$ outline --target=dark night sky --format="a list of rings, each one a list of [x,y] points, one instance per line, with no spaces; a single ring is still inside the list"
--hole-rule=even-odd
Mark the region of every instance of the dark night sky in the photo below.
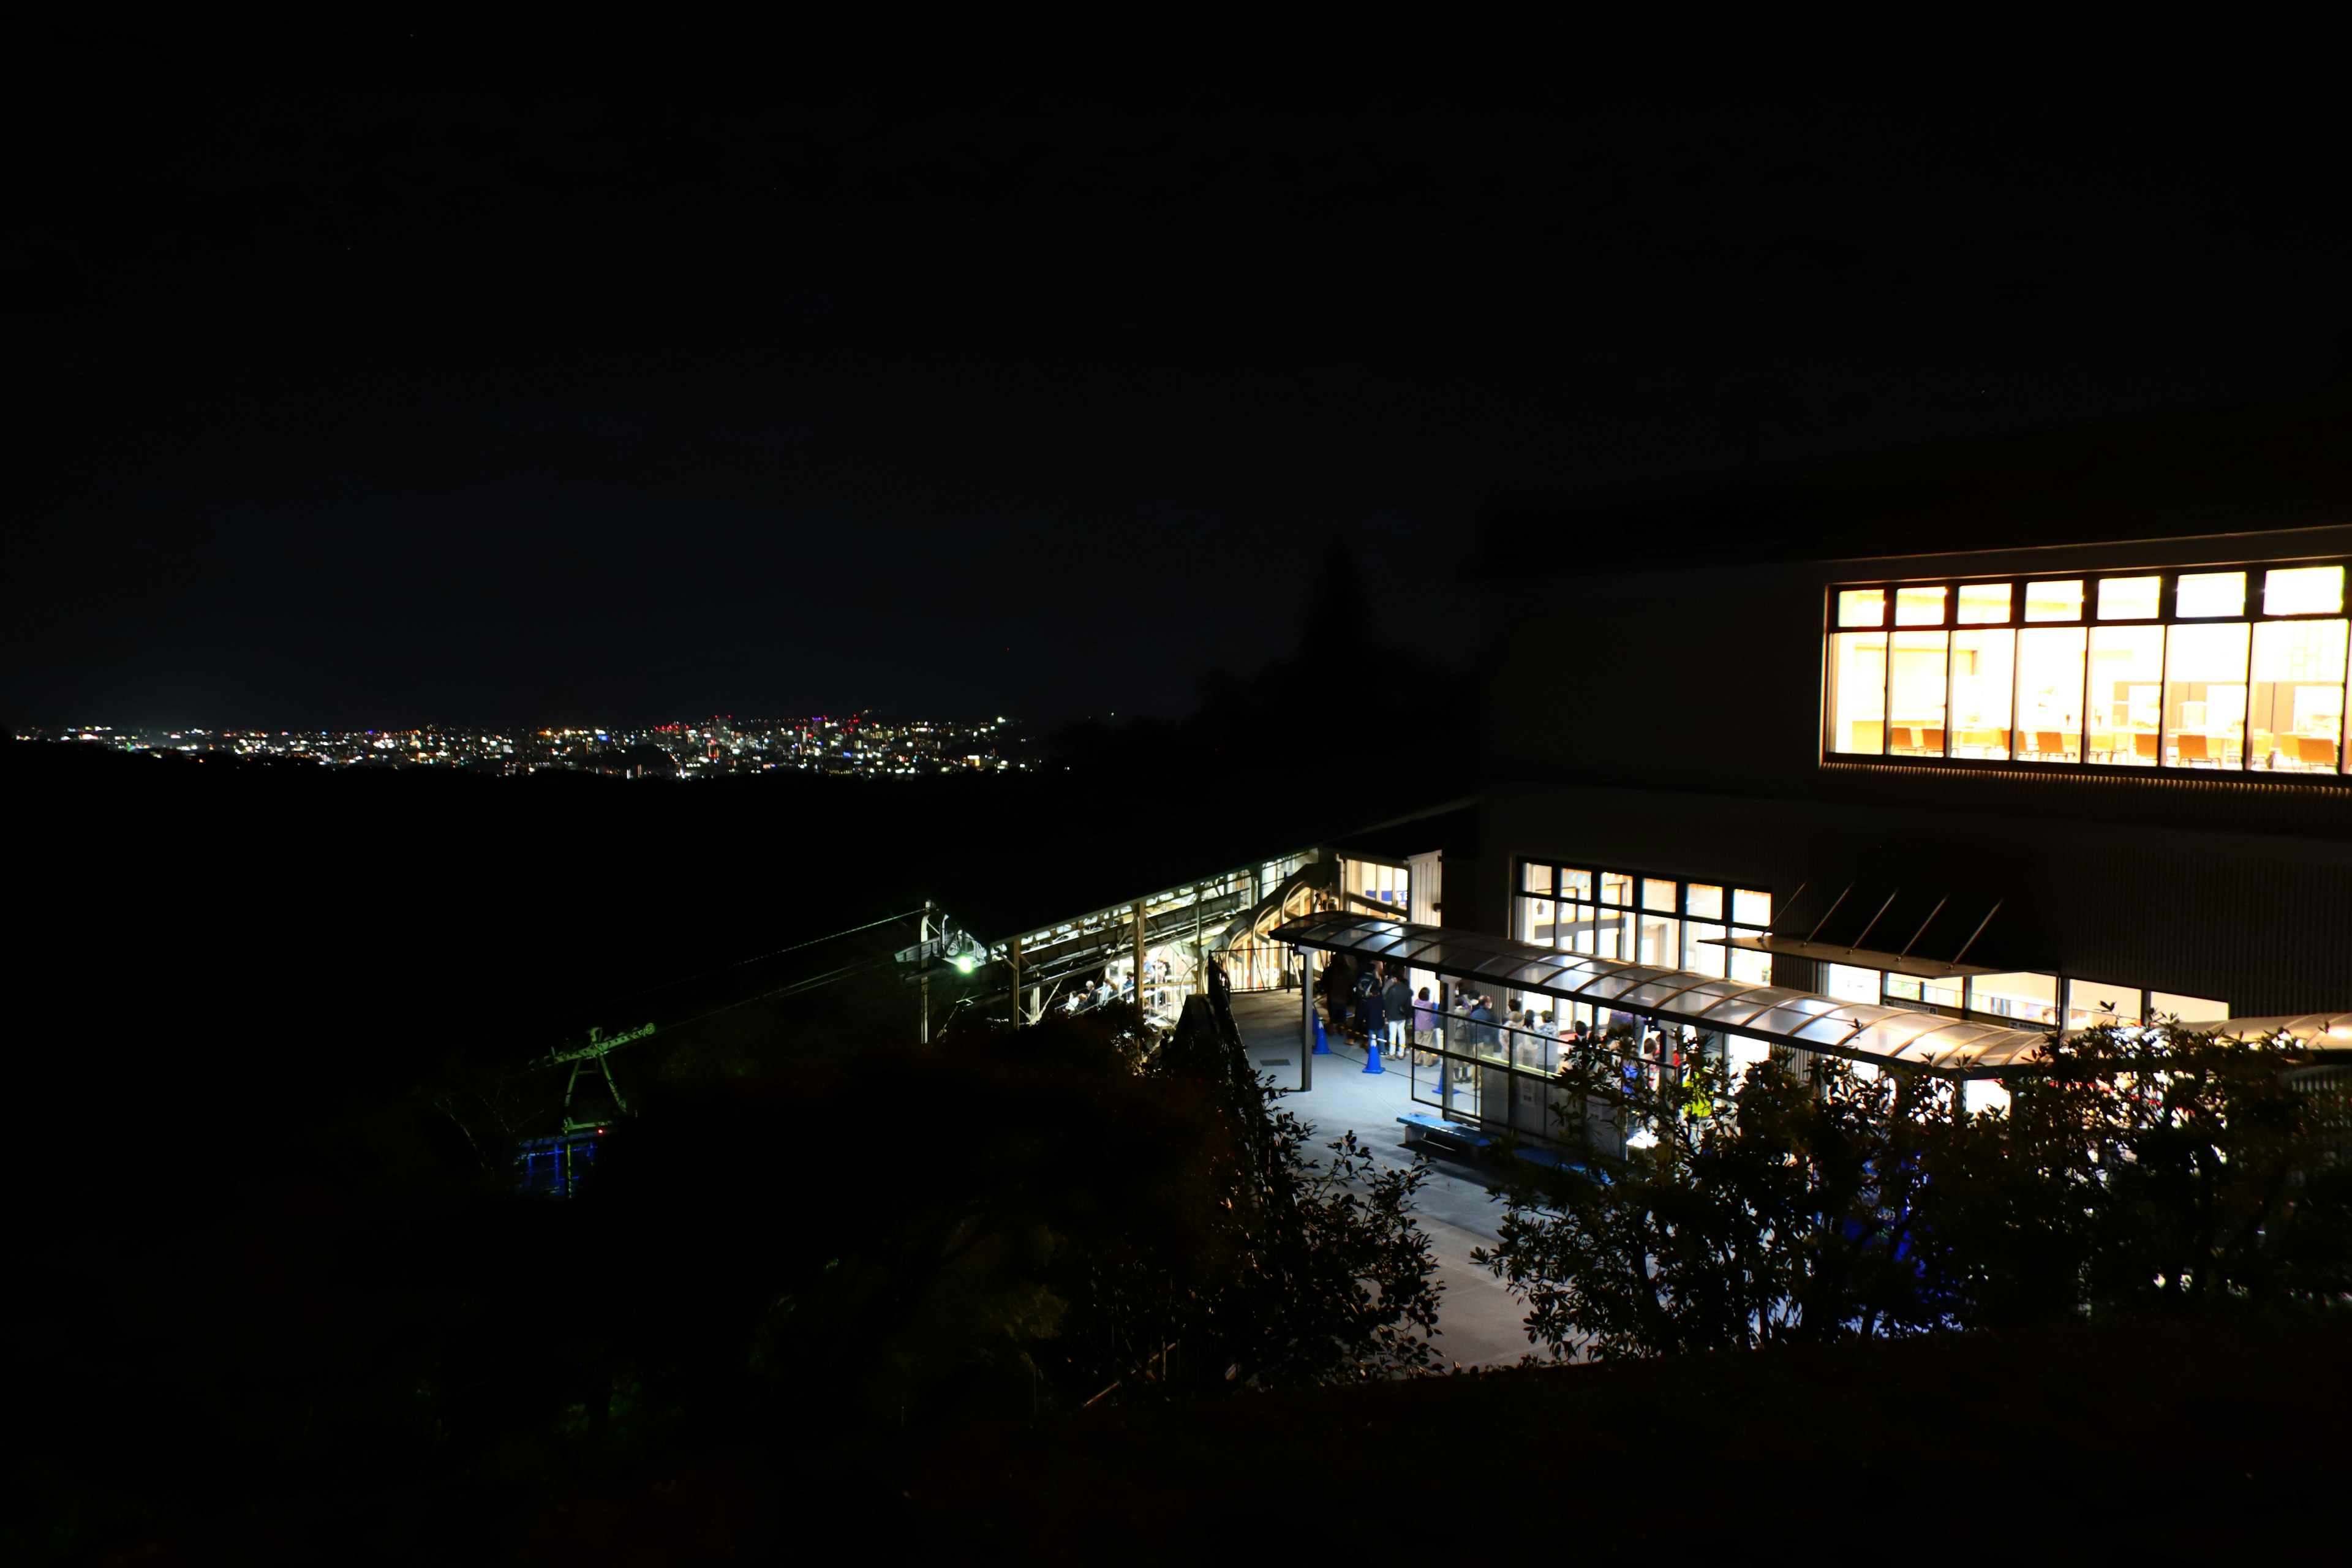
[[[1968,31],[1870,13],[1720,26],[1701,15],[1545,37],[1165,32],[702,31],[664,6],[625,16],[423,5],[373,13],[310,5],[127,11],[61,5],[9,37],[4,109],[8,639],[0,719],[285,726],[540,721],[847,709],[1062,715],[1178,707],[1211,663],[1246,668],[1287,647],[1328,540],[1353,541],[1387,628],[1458,655],[1479,508],[1497,492],[1709,469],[1775,462],[1990,429],[2300,391],[2327,375],[2347,309],[2347,100],[2335,41],[2244,18],[2070,20],[1969,7]]]

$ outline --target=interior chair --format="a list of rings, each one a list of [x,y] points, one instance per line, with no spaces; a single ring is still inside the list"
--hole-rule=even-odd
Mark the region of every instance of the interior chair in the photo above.
[[[2153,765],[2159,758],[2161,737],[2153,731],[2135,731],[2132,736],[2135,761]]]
[[[2212,765],[2218,761],[2211,752],[2209,737],[2200,732],[2179,732],[2175,737],[2175,763],[2185,766]]]
[[[2304,766],[2334,772],[2337,765],[2337,743],[2334,739],[2326,737],[2300,736],[2295,738],[2300,759]]]

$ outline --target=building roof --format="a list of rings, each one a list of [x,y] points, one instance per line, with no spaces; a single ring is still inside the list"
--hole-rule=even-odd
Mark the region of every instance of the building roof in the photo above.
[[[1915,1068],[1961,1079],[1990,1078],[2032,1066],[2048,1037],[2040,1032],[1895,1007],[1848,1002],[1814,994],[1563,952],[1508,939],[1343,912],[1308,916],[1278,928],[1272,940],[1307,948],[1388,961],[1645,1017],[1696,1031],[1714,1031],[1879,1065]]]
[[[1486,567],[1496,573],[1644,568],[1711,561],[1731,563],[1846,559],[2347,526],[2352,523],[2352,376],[2305,396],[1931,444],[1712,483],[1657,485],[1607,495],[1523,494],[1494,503],[1487,518]]]

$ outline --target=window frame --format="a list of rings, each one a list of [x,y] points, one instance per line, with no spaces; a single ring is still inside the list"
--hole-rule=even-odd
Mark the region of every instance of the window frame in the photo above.
[[[2254,630],[2263,625],[2352,620],[2352,556],[2317,556],[2280,560],[2229,561],[2161,567],[2129,566],[2030,573],[1963,573],[1879,581],[1836,580],[1824,586],[1823,663],[1817,742],[1821,765],[1903,765],[1957,771],[1991,771],[2140,778],[2194,777],[2329,787],[2352,784],[2352,658],[2348,659],[2333,770],[2249,767],[2246,752],[2252,734],[2251,712],[2241,721],[2237,764],[2199,768],[2173,759],[2165,740],[2164,715],[2170,713],[2172,626],[2247,626],[2251,694]],[[1954,756],[1958,724],[1951,715],[1953,664],[1958,634],[2007,630],[2019,639],[2026,630],[2071,627],[2084,632],[2084,695],[2077,708],[2074,761],[2018,756],[2017,682],[2023,661],[2022,641],[2013,644],[2007,758]],[[2158,751],[2155,765],[2091,760],[2092,632],[2102,626],[2162,628],[2159,668],[2166,672],[2159,696]],[[1945,718],[1941,754],[1894,750],[1895,635],[1899,631],[1945,635]],[[1832,705],[1840,633],[1876,631],[1885,638],[1880,699],[1879,750],[1875,752],[1838,750]],[[2265,610],[2269,573],[2329,567],[2344,571],[2346,589],[2339,609],[2271,615]],[[2245,608],[2233,617],[2179,614],[2179,579],[2224,573],[2245,574]],[[2101,579],[2158,577],[2157,616],[2102,620],[2097,610]],[[2084,591],[2079,615],[2064,619],[2027,618],[2029,592],[2036,584],[2081,582]],[[1962,587],[2005,583],[2010,590],[2007,616],[2000,620],[1959,619]],[[1899,590],[1941,588],[1944,616],[1936,623],[1895,624]],[[1839,610],[1843,595],[1878,594],[1882,612],[1875,626],[1843,626]]]

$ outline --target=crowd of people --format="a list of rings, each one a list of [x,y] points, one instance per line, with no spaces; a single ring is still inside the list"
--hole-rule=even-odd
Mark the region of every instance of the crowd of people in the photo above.
[[[1488,1058],[1549,1073],[1558,1070],[1563,1042],[1571,1047],[1583,1041],[1588,1025],[1511,998],[1498,1008],[1496,998],[1458,981],[1412,988],[1399,965],[1393,969],[1383,961],[1356,962],[1336,953],[1324,966],[1317,983],[1328,1032],[1401,1058],[1410,1047],[1418,1065],[1433,1065],[1450,1039],[1453,1053]],[[1456,1060],[1454,1076],[1466,1079],[1470,1066]]]

